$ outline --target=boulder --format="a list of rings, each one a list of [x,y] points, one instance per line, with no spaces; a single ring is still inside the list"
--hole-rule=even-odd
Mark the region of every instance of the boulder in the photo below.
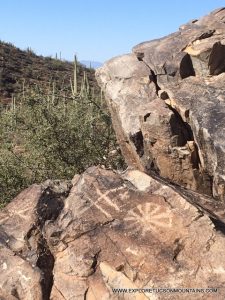
[[[100,85],[105,92],[110,109],[114,126],[120,146],[128,165],[150,174],[155,173],[171,182],[178,184],[187,188],[207,194],[224,201],[225,197],[225,129],[224,123],[225,113],[225,91],[224,87],[225,71],[225,9],[221,8],[200,19],[192,21],[180,27],[179,31],[160,39],[142,43],[134,47],[132,53],[114,58],[105,63],[96,73],[96,77]]]
[[[99,167],[88,168],[82,175],[76,175],[72,182],[73,186],[63,183],[58,184],[49,182],[39,186],[35,185],[21,193],[5,210],[5,218],[1,218],[0,247],[0,299],[68,299],[72,300],[111,299],[165,299],[165,290],[167,299],[191,299],[192,295],[196,299],[224,299],[225,263],[222,259],[225,246],[224,228],[225,224],[219,213],[215,216],[209,213],[207,207],[199,206],[198,196],[204,200],[204,196],[195,193],[185,195],[186,190],[179,190],[136,169],[128,169],[122,173],[106,170]],[[29,235],[25,235],[25,229],[30,228],[32,223],[37,229],[30,230]],[[14,213],[15,218],[11,218],[10,227],[6,214]],[[26,203],[26,217],[20,209]],[[18,226],[18,217],[25,226]],[[42,217],[41,224],[37,222]],[[28,219],[32,221],[28,226]]]
[[[179,32],[158,40],[141,44],[134,48],[133,53],[110,60],[95,74],[105,92],[119,143],[129,166],[125,171],[113,171],[97,166],[89,168],[82,174],[76,174],[71,181],[47,181],[39,185],[33,185],[19,194],[0,214],[0,300],[20,300],[114,300],[125,299],[129,300],[200,299],[225,299],[225,262],[223,258],[225,246],[225,216],[224,203],[214,198],[224,199],[224,127],[222,122],[224,111],[223,81],[224,77],[223,44],[225,9],[220,9],[201,19],[193,21],[181,27]]]
[[[71,183],[68,181],[63,182],[57,181],[51,181],[49,180],[41,185],[33,185],[20,193],[12,202],[8,204],[6,208],[0,211],[0,267],[1,271],[0,276],[0,299],[17,299],[32,300],[41,299],[45,300],[49,298],[50,291],[53,279],[51,273],[54,263],[54,259],[43,236],[42,231],[44,224],[48,221],[56,219],[63,206],[63,201],[69,192]]]
[[[18,299],[37,300],[42,300],[42,291],[41,286],[42,276],[40,270],[36,266],[32,265],[25,259],[16,254],[7,247],[0,243],[0,271],[1,269],[0,278],[0,300],[14,300]]]

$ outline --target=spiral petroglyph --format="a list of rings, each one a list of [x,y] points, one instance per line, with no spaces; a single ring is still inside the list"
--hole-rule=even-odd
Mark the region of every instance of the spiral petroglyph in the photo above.
[[[125,228],[133,233],[137,233],[144,236],[148,232],[160,233],[161,229],[166,229],[172,227],[172,213],[169,208],[163,206],[155,203],[151,203],[147,202],[148,203],[141,204],[129,211],[127,215],[124,220],[125,224]]]

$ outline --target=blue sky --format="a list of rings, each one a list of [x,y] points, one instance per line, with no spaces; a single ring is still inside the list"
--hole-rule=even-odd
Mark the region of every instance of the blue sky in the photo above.
[[[93,60],[102,62],[114,56],[130,52],[131,48],[138,43],[163,36],[177,30],[180,25],[192,19],[200,17],[219,7],[225,6],[225,1],[219,0],[151,0],[68,0],[0,0],[1,7],[0,30],[0,39],[5,41],[10,42],[23,49],[30,47],[38,54],[54,56],[61,51],[63,59],[72,60],[73,54],[76,53],[79,60]]]

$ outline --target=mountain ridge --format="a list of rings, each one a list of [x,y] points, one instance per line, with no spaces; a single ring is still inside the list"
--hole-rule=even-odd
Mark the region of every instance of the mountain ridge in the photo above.
[[[28,88],[36,86],[41,86],[48,90],[50,84],[54,82],[57,89],[65,89],[65,93],[70,87],[70,82],[74,69],[74,63],[68,61],[57,59],[50,57],[45,57],[40,55],[36,55],[32,49],[22,50],[13,45],[13,44],[0,41],[0,99],[3,101],[9,101],[13,95],[20,93],[24,88]],[[84,71],[85,71],[91,87],[98,89],[93,70],[82,65],[81,63],[77,62],[77,76],[78,86],[80,85],[82,80]]]

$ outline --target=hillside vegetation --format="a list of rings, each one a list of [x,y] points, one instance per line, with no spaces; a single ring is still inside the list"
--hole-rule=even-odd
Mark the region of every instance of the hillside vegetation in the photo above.
[[[27,50],[23,51],[11,44],[0,41],[0,97],[5,100],[9,99],[14,94],[22,93],[23,85],[27,89],[32,87],[39,86],[48,90],[49,83],[54,82],[57,88],[61,90],[63,89],[69,92],[70,80],[74,68],[72,62],[64,61],[50,57],[45,57],[36,55],[31,48],[27,48]],[[77,76],[78,84],[80,87],[83,76],[83,72],[85,71],[91,87],[100,90],[96,83],[93,69],[89,69],[77,62]]]
[[[2,207],[9,201],[22,189],[33,183],[38,183],[48,179],[70,179],[77,173],[83,172],[88,166],[101,164],[108,168],[123,168],[124,163],[117,145],[109,114],[104,103],[104,97],[97,86],[94,77],[94,71],[83,67],[76,60],[72,63],[50,58],[39,57],[30,51],[22,51],[15,47],[8,44],[1,44],[1,58],[4,63],[1,69],[1,78],[0,82],[1,90],[0,133],[0,190],[1,194],[0,207]]]

